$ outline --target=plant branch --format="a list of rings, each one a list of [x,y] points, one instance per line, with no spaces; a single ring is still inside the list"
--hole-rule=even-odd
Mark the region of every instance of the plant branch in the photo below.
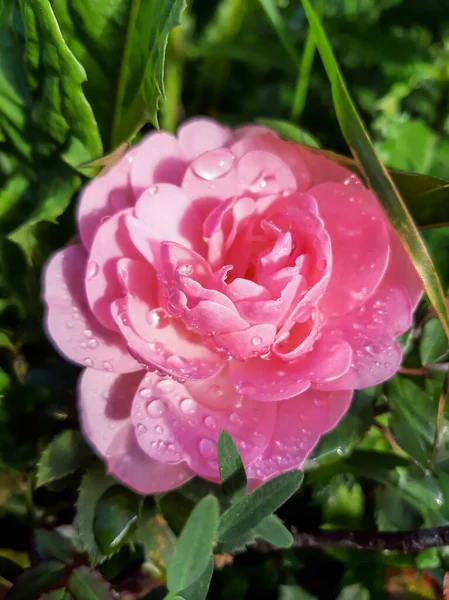
[[[294,541],[292,547],[297,549],[306,548],[312,548],[335,547],[360,550],[382,551],[389,550],[396,550],[406,553],[415,553],[430,548],[449,546],[449,527],[444,526],[432,528],[417,530],[390,532],[376,532],[335,530],[331,531],[321,530],[309,532],[300,532],[295,527],[290,528]],[[264,542],[256,544],[254,549],[264,552],[272,552],[276,548]]]

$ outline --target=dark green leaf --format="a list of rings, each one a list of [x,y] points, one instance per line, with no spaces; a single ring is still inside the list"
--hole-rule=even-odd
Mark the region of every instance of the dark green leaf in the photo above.
[[[289,548],[293,542],[293,537],[290,532],[275,515],[270,515],[264,519],[254,528],[253,533],[256,538],[260,538],[279,548]]]
[[[340,126],[354,156],[362,168],[367,180],[373,189],[386,212],[392,225],[397,232],[414,265],[422,280],[429,299],[442,323],[447,336],[449,337],[449,314],[441,284],[424,243],[393,181],[377,156],[369,137],[353,103],[340,72],[329,42],[318,18],[308,0],[301,0],[331,85],[333,100]]]
[[[205,600],[207,596],[214,568],[214,558],[211,556],[203,573],[190,585],[186,588],[179,591],[179,596],[175,596],[173,600],[177,597],[181,598],[181,600]]]
[[[218,501],[212,496],[207,496],[194,508],[177,541],[174,553],[170,562],[167,573],[167,586],[170,591],[176,593],[188,587],[199,578],[206,568],[210,560],[213,546],[216,537],[219,511]]]
[[[89,469],[83,478],[78,499],[76,505],[76,510],[75,525],[77,529],[83,549],[88,553],[92,564],[96,564],[104,560],[105,556],[100,550],[97,544],[94,533],[94,519],[97,501],[107,489],[116,484],[116,481],[111,477],[105,474],[103,465],[99,464]]]
[[[82,84],[86,79],[85,71],[68,47],[61,33],[49,0],[21,0],[21,7],[25,31],[27,77],[29,86],[32,91],[33,103],[32,117],[36,126],[40,128],[43,134],[49,134],[55,145],[64,146],[62,156],[68,164],[76,168],[81,164],[102,154],[102,145],[97,125],[91,107],[87,102],[82,89]]]
[[[35,532],[35,544],[36,550],[41,560],[52,559],[57,559],[67,564],[73,563],[74,557],[74,549],[70,540],[63,536],[55,530],[37,529]]]
[[[58,561],[49,561],[41,563],[35,567],[26,570],[18,577],[14,586],[11,591],[10,595],[8,596],[9,600],[34,600],[42,593],[61,584],[64,578],[66,568],[64,564]]]
[[[229,434],[222,430],[220,433],[217,444],[217,449],[220,477],[225,495],[229,497],[231,501],[235,501],[245,495],[246,491],[247,482],[245,470],[237,448]]]
[[[303,473],[298,471],[290,471],[279,476],[265,483],[244,497],[227,509],[220,519],[218,530],[218,536],[221,542],[225,542],[230,541],[235,538],[239,538],[247,532],[257,526],[263,519],[271,514],[285,502],[291,495],[295,493],[300,486],[303,480]]]
[[[259,1],[278,36],[278,37],[286,52],[294,63],[299,67],[301,60],[289,38],[285,29],[283,20],[278,8],[277,3],[273,0],[259,0]]]
[[[340,593],[337,598],[337,600],[370,600],[370,595],[369,591],[359,584],[353,584],[342,589]]]
[[[118,551],[129,539],[136,527],[141,506],[142,498],[129,490],[118,485],[115,485],[105,490],[96,503],[93,526],[95,539],[100,550],[105,555],[109,555]]]
[[[295,142],[296,143],[309,146],[315,148],[319,148],[320,144],[310,133],[287,121],[281,120],[277,120],[262,118],[258,118],[257,122],[277,132],[284,138]]]
[[[439,362],[445,360],[449,355],[449,345],[443,328],[439,320],[435,318],[431,318],[425,324],[422,331],[422,335],[419,348],[420,352],[420,357],[423,364],[430,364]]]
[[[54,438],[42,453],[41,459],[38,467],[37,478],[37,486],[45,485],[53,481],[64,477],[81,467],[86,456],[87,450],[82,437],[78,431],[72,430],[65,430]]]
[[[176,542],[176,537],[162,515],[157,513],[154,507],[147,502],[143,509],[138,521],[136,530],[132,538],[136,542],[142,544],[145,550],[146,559],[152,562],[162,574],[165,572],[173,554]]]
[[[93,571],[86,567],[82,566],[73,571],[69,579],[68,586],[73,595],[76,600],[111,600],[112,596],[110,590],[110,585],[101,576],[97,571]]]
[[[39,600],[73,600],[73,596],[67,591],[65,587],[53,591],[43,595],[43,596],[39,597]]]
[[[279,588],[279,600],[317,600],[316,597],[306,591],[300,587],[296,585],[280,585]]]

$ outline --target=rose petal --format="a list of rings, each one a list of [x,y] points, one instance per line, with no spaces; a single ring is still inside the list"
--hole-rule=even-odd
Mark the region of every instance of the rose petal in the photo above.
[[[265,480],[292,469],[299,469],[319,439],[321,434],[326,430],[328,421],[328,407],[329,393],[314,390],[308,390],[299,395],[278,404],[277,418],[271,442],[261,457],[257,458],[247,470],[248,479]]]
[[[179,129],[177,133],[180,147],[188,160],[192,161],[205,152],[226,146],[231,138],[231,131],[212,119],[204,118],[197,118],[186,121]]]
[[[86,249],[90,249],[97,230],[103,222],[117,212],[133,205],[134,196],[129,184],[129,175],[131,163],[135,153],[134,149],[129,151],[113,166],[104,173],[100,173],[84,187],[77,206],[77,215],[78,229],[81,240]]]
[[[132,162],[130,178],[134,193],[135,198],[138,198],[145,190],[153,185],[163,183],[171,183],[177,185],[181,183],[187,164],[187,159],[180,147],[178,140],[173,136],[164,132],[154,132],[144,138],[142,142],[138,145]]]
[[[141,494],[158,494],[178,487],[190,480],[195,475],[184,462],[174,465],[168,465],[153,459],[143,452],[137,442],[135,432],[132,426],[124,425],[116,435],[109,447],[107,452],[108,458],[108,472],[124,484]]]
[[[317,200],[320,215],[331,238],[333,260],[331,277],[325,293],[320,303],[321,309],[326,316],[335,316],[344,314],[363,304],[373,293],[385,274],[389,258],[389,233],[385,216],[372,193],[360,187],[327,183],[323,183],[307,191]]]
[[[136,430],[138,442],[145,453],[162,462],[173,463],[185,460],[194,471],[204,477],[217,479],[219,474],[216,456],[216,442],[221,429],[228,431],[239,448],[244,464],[248,465],[263,451],[269,441],[273,428],[276,406],[244,400],[235,405],[232,411],[211,411],[195,401],[185,387],[179,383],[171,380],[162,379],[158,376],[148,374],[135,396],[132,409],[132,420]]]
[[[387,276],[391,277],[392,281],[397,281],[404,285],[407,291],[410,301],[412,309],[415,310],[423,294],[423,284],[417,273],[396,232],[390,230],[390,259]]]
[[[46,305],[46,325],[48,334],[58,348],[68,359],[84,366],[92,367],[96,369],[124,373],[140,369],[139,365],[131,356],[119,335],[103,327],[91,314],[86,301],[82,283],[86,267],[87,258],[85,249],[79,244],[68,247],[53,255],[46,266],[43,279],[43,299]]]
[[[361,185],[360,179],[351,171],[335,162],[326,158],[317,151],[313,151],[302,145],[297,145],[297,148],[306,164],[310,177],[310,187],[325,182],[334,182],[349,185]]]
[[[237,359],[247,359],[265,353],[269,348],[274,340],[276,332],[276,326],[269,324],[258,324],[250,327],[246,329],[229,333],[224,333],[211,336],[209,340],[211,347],[215,348],[223,355]]]
[[[125,223],[127,217],[133,209],[129,209],[113,216],[99,228],[93,242],[85,275],[85,286],[87,299],[93,313],[100,323],[109,329],[116,330],[115,326],[110,313],[110,304],[122,295],[122,289],[117,274],[117,261],[123,257],[137,259],[141,257],[130,238]]]
[[[145,339],[138,334],[133,326],[132,312],[128,315],[124,310],[122,301],[112,303],[111,312],[120,331],[127,342],[130,353],[142,364],[151,370],[157,369],[179,379],[207,379],[217,374],[224,367],[224,361],[215,353],[205,347],[203,339],[188,331],[179,320],[171,320],[167,326],[160,328],[155,321],[154,333],[150,339]]]
[[[80,418],[81,428],[85,437],[97,452],[104,457],[108,448],[118,431],[125,422],[130,423],[131,404],[137,389],[146,372],[140,371],[132,373],[122,374],[103,372],[91,369],[85,369],[79,380],[78,393],[78,407]]]

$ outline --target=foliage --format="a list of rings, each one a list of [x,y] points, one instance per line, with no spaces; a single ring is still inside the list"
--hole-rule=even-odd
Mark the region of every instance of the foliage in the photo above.
[[[440,0],[194,0],[4,0],[0,9],[0,599],[101,600],[112,598],[246,600],[253,597],[270,600],[441,598],[444,573],[449,569],[447,547],[407,555],[396,552],[363,552],[339,548],[295,549],[291,532],[324,529],[397,531],[449,524],[449,408],[443,404],[449,353],[444,298],[449,292],[449,115],[449,10]],[[411,331],[400,339],[405,355],[402,371],[386,384],[356,393],[348,414],[320,442],[302,469],[279,477],[251,492],[238,452],[230,436],[222,432],[218,445],[221,485],[194,480],[173,492],[144,499],[116,483],[80,438],[75,403],[78,370],[59,357],[44,336],[39,290],[40,272],[45,259],[74,235],[73,212],[79,187],[116,156],[115,151],[158,124],[172,131],[182,118],[204,113],[231,125],[258,120],[297,142],[335,153],[333,158],[360,170],[372,182],[398,230],[407,222],[408,244],[429,286],[430,297],[423,299]],[[358,163],[352,159],[344,138],[350,143]],[[424,246],[408,214],[421,230]],[[405,201],[402,205],[388,173]],[[347,92],[332,53],[337,57]]]

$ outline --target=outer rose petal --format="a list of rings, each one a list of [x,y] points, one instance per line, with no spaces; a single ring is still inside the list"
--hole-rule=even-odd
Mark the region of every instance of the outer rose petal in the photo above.
[[[164,183],[180,184],[187,165],[186,158],[183,153],[176,138],[168,133],[162,132],[156,132],[149,135],[137,146],[131,169],[131,176],[130,176],[135,198],[138,198],[146,189],[155,184]]]
[[[89,250],[92,244],[95,235],[102,222],[117,212],[130,207],[135,199],[129,184],[129,173],[135,150],[131,149],[121,159],[106,172],[98,175],[85,186],[78,202],[77,212],[78,230],[84,246]]]
[[[179,383],[148,374],[134,398],[132,410],[132,420],[136,429],[138,442],[144,451],[154,458],[166,463],[177,463],[181,460],[186,460],[194,472],[213,480],[217,480],[219,475],[216,454],[216,443],[221,429],[228,431],[238,445],[244,465],[248,465],[263,452],[269,441],[273,430],[276,409],[275,405],[258,403],[247,400],[240,401],[239,396],[232,410],[216,412],[206,408],[195,401],[184,386]]]
[[[59,349],[68,359],[82,365],[96,369],[124,373],[141,369],[138,363],[132,358],[120,336],[100,325],[90,312],[85,298],[82,284],[86,267],[86,250],[78,244],[66,248],[53,255],[46,267],[43,280],[43,299],[47,305],[46,324],[48,334]]]
[[[178,487],[191,479],[195,475],[184,462],[176,465],[168,465],[153,459],[143,452],[137,443],[135,431],[131,425],[124,425],[117,434],[107,450],[108,462],[108,472],[118,479],[118,480],[142,494],[155,494],[164,492]]]
[[[297,147],[301,155],[307,166],[310,176],[310,186],[314,186],[321,183],[328,182],[335,182],[355,185],[360,184],[360,180],[353,172],[338,164],[326,158],[317,152],[311,150],[305,146],[299,145]]]
[[[395,283],[388,276],[370,300],[362,307],[351,313],[328,321],[322,335],[326,338],[326,330],[341,334],[351,346],[354,352],[354,357],[349,371],[341,377],[330,382],[316,385],[320,389],[359,389],[381,383],[393,375],[401,364],[402,354],[400,346],[394,339],[409,328],[411,323],[412,311],[408,295],[403,286]]]
[[[86,295],[92,311],[101,324],[110,329],[116,330],[110,311],[110,306],[113,301],[122,296],[122,289],[117,274],[117,261],[123,257],[139,259],[140,255],[131,240],[125,224],[126,216],[130,214],[131,209],[116,214],[100,227],[94,239],[85,276]]]
[[[286,471],[300,467],[318,441],[321,435],[327,430],[329,421],[329,403],[337,403],[342,407],[347,406],[352,395],[350,391],[332,393],[309,390],[299,395],[278,404],[277,418],[271,442],[261,457],[256,460],[247,470],[248,478],[263,481]]]
[[[411,261],[397,235],[395,231],[390,231],[390,244],[391,248],[390,257],[390,262],[388,270],[388,275],[394,281],[401,282],[406,288],[410,301],[412,309],[414,310],[422,296],[423,292],[423,284],[415,270]]]
[[[230,130],[212,119],[204,118],[197,118],[186,121],[178,130],[178,136],[179,144],[184,154],[190,162],[205,152],[225,146],[231,139],[232,135]]]
[[[389,234],[386,218],[372,193],[360,187],[354,186],[349,187],[331,183],[324,183],[307,191],[317,200],[320,215],[331,238],[333,260],[331,277],[327,288],[320,303],[321,310],[328,317],[344,314],[363,304],[373,293],[385,274],[389,257]]]
[[[350,368],[353,353],[350,344],[344,340],[334,339],[330,335],[318,341],[311,352],[295,361],[285,361],[273,356],[268,360],[257,358],[244,362],[233,361],[229,367],[231,382],[244,395],[256,400],[272,402],[287,399],[302,393],[309,388],[311,382],[331,381],[338,378],[347,373]]]
[[[119,374],[102,372],[87,368],[80,377],[78,388],[78,405],[82,432],[89,442],[100,455],[104,457],[110,444],[124,423],[131,424],[130,417],[132,400],[137,389],[145,374],[143,371],[125,374]]]

